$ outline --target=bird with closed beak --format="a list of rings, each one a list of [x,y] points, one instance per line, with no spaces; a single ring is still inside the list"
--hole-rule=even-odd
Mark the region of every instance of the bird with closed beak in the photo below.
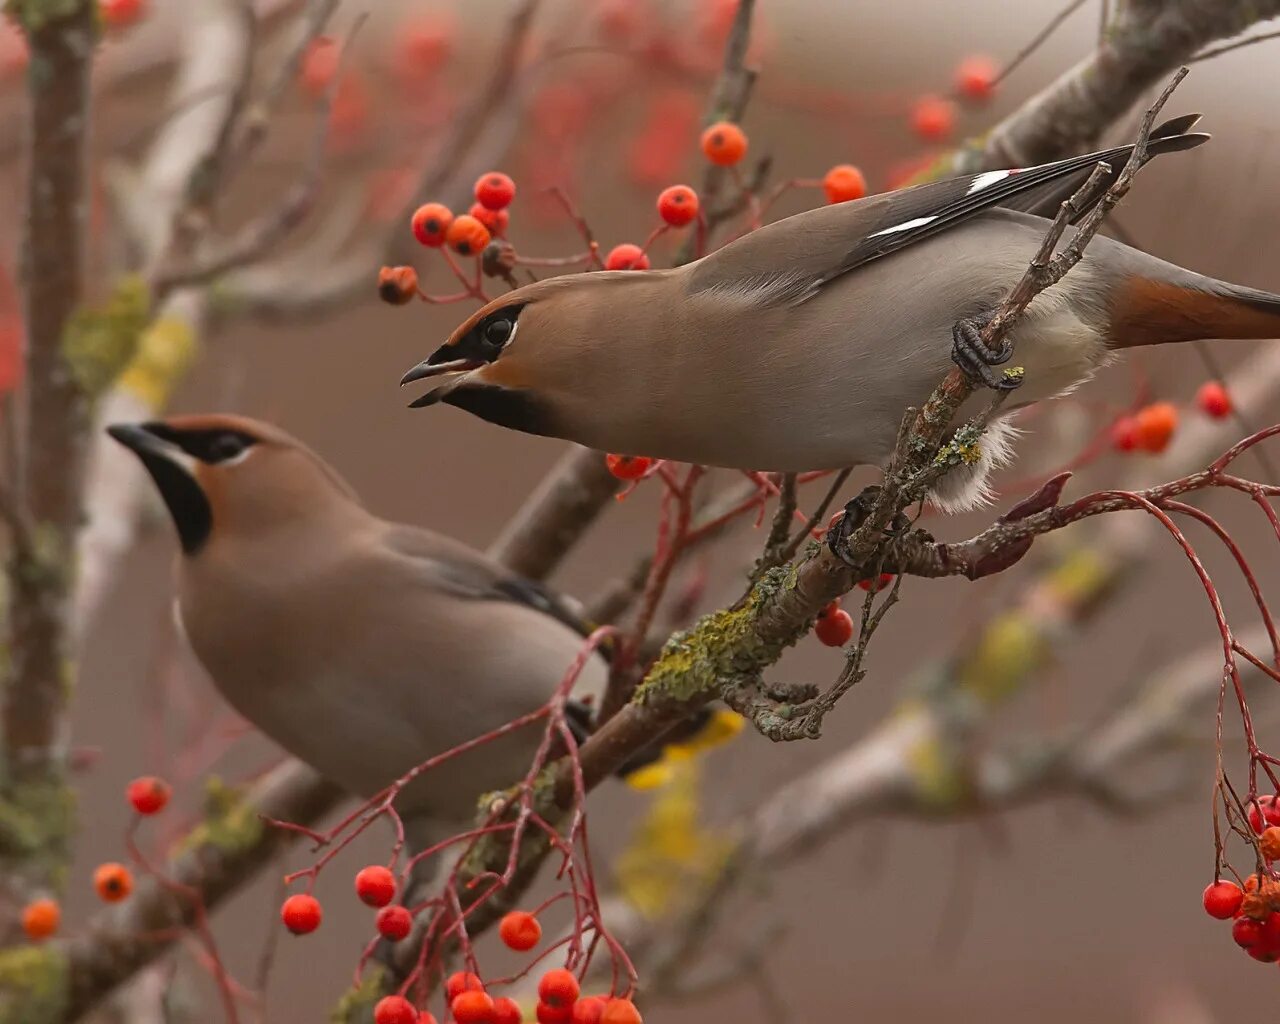
[[[401,381],[438,380],[412,407],[444,402],[506,427],[575,441],[600,450],[749,470],[792,472],[883,463],[891,452],[905,411],[924,402],[955,361],[973,378],[1002,389],[1016,386],[1020,377],[995,370],[1013,354],[1025,371],[1004,415],[989,430],[980,460],[943,478],[932,500],[944,509],[967,509],[983,499],[990,469],[1007,459],[1012,433],[1006,413],[1075,388],[1122,349],[1205,338],[1271,338],[1280,336],[1280,296],[1197,275],[1111,239],[1097,236],[1072,272],[1036,298],[999,352],[988,351],[978,332],[1025,271],[1047,234],[1049,219],[1102,160],[1117,174],[1133,149],[1123,146],[1039,166],[967,175],[800,213],[752,231],[695,262],[670,270],[595,272],[561,276],[517,288],[485,305]],[[1194,148],[1209,138],[1191,131],[1198,114],[1168,120],[1150,135],[1148,157]],[[975,394],[959,414],[969,416],[987,403]]]
[[[414,766],[539,708],[548,701],[581,650],[589,628],[569,601],[512,574],[460,543],[416,527],[390,523],[368,512],[336,471],[311,450],[275,426],[235,415],[203,415],[108,427],[109,435],[138,456],[169,510],[182,549],[176,568],[177,619],[195,655],[234,709],[282,747],[351,793],[369,798]],[[395,801],[413,848],[422,849],[473,820],[479,795],[515,784],[529,771],[543,727],[537,723],[470,751],[413,781]],[[573,692],[589,700],[600,692],[608,674],[605,659],[590,658]],[[573,711],[584,728],[590,717],[580,702]],[[632,761],[631,770],[653,761],[654,755]]]

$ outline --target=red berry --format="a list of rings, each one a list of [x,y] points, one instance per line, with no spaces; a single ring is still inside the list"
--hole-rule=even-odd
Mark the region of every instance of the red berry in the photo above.
[[[104,24],[109,28],[123,28],[141,19],[145,13],[144,0],[99,0],[99,10]]]
[[[509,224],[510,214],[506,209],[496,210],[490,209],[477,202],[469,209],[469,215],[477,220],[493,235],[504,235]]]
[[[421,1010],[416,1024],[438,1024],[437,1020],[433,1014],[426,1010]],[[495,1020],[495,1024],[500,1024],[502,1023]],[[517,1021],[512,1024],[520,1024]]]
[[[477,255],[490,243],[490,231],[477,219],[470,215],[462,215],[455,218],[448,228],[445,239],[448,246],[460,255]]]
[[[1169,402],[1159,402],[1146,406],[1136,414],[1136,430],[1137,444],[1142,450],[1153,453],[1160,453],[1166,448],[1176,429],[1178,422],[1178,414],[1176,408]]]
[[[113,903],[121,901],[128,897],[133,889],[134,881],[131,871],[123,865],[115,862],[108,862],[98,866],[94,873],[93,880],[95,891],[104,902]]]
[[[341,54],[333,39],[322,36],[313,40],[308,46],[303,56],[299,72],[300,81],[304,90],[312,96],[318,98],[326,92],[338,68]]]
[[[606,997],[596,996],[581,998],[574,1005],[571,1018],[571,1024],[599,1024],[604,1009],[608,1001]]]
[[[430,247],[440,247],[445,243],[447,232],[454,219],[452,212],[441,203],[427,203],[417,209],[411,219],[412,232],[422,245]]]
[[[867,185],[864,175],[857,167],[849,164],[842,164],[831,168],[823,178],[823,186],[828,202],[832,204],[860,199],[867,194]]]
[[[379,269],[378,284],[378,295],[383,301],[393,305],[403,305],[413,300],[418,294],[418,277],[414,268],[408,265],[392,267],[385,266]]]
[[[399,941],[408,936],[412,929],[412,915],[405,907],[398,905],[382,907],[375,917],[375,926],[377,930],[383,937],[392,941]]]
[[[948,101],[935,96],[926,96],[918,101],[912,110],[911,119],[912,126],[916,134],[927,141],[941,141],[953,132],[955,117],[955,106]]]
[[[649,258],[640,247],[632,243],[623,243],[614,247],[609,253],[606,259],[605,266],[606,270],[647,270],[650,266]]]
[[[814,630],[816,637],[825,645],[835,647],[843,646],[849,642],[854,632],[853,620],[847,612],[830,604],[819,614]]]
[[[572,1011],[571,1006],[552,1005],[539,1001],[535,1009],[535,1017],[538,1024],[570,1024]]]
[[[27,904],[22,913],[21,921],[23,930],[27,937],[35,941],[43,940],[55,934],[59,926],[61,913],[59,904],[52,899],[42,898]]]
[[[1280,949],[1276,949],[1269,946],[1262,942],[1246,948],[1248,955],[1254,959],[1266,963],[1273,963],[1280,959]]]
[[[959,92],[968,99],[979,101],[989,100],[994,93],[998,72],[994,62],[984,56],[976,55],[964,59],[956,70],[956,85]]]
[[[541,939],[542,929],[536,917],[528,912],[514,911],[505,915],[500,922],[499,933],[502,942],[511,949],[517,951],[527,951],[535,947]]]
[[[748,139],[740,127],[732,122],[720,121],[706,128],[701,137],[701,147],[704,155],[711,163],[721,166],[729,166],[738,163],[746,153],[748,148]]]
[[[638,480],[650,469],[654,460],[643,456],[632,456],[613,454],[607,454],[606,459],[606,466],[612,475],[621,480]]]
[[[1242,948],[1248,948],[1257,944],[1262,939],[1262,924],[1250,918],[1242,917],[1235,920],[1232,927],[1232,939]]]
[[[492,1024],[522,1024],[523,1016],[521,1008],[515,1000],[508,997],[501,997],[493,1000],[493,1010],[491,1020]]]
[[[392,995],[380,999],[374,1009],[374,1024],[419,1024],[419,1013],[410,1002],[402,996]]]
[[[610,999],[604,1009],[600,1019],[600,1024],[643,1024],[641,1015],[638,1010],[629,999]]]
[[[513,201],[516,191],[515,183],[507,174],[494,171],[482,175],[477,181],[474,188],[475,199],[483,206],[494,211],[505,209]]]
[[[1210,885],[1204,890],[1202,900],[1205,911],[1213,918],[1221,920],[1230,919],[1239,909],[1244,897],[1242,890],[1234,883],[1227,881],[1220,881]]]
[[[891,573],[881,573],[875,581],[868,579],[859,581],[857,585],[861,589],[868,592],[874,592],[878,593],[890,586],[893,582],[895,578],[895,574]]]
[[[127,799],[139,815],[151,815],[163,810],[171,797],[171,787],[164,780],[154,776],[142,776],[129,783],[126,790]]]
[[[1272,825],[1265,829],[1260,837],[1259,848],[1263,856],[1269,861],[1280,860],[1280,827]]]
[[[1222,419],[1230,415],[1233,410],[1233,404],[1229,394],[1223,384],[1217,381],[1208,381],[1198,389],[1196,399],[1197,403],[1203,412],[1214,419]]]
[[[281,908],[281,917],[284,924],[293,934],[301,935],[313,932],[321,925],[322,911],[319,901],[309,894],[295,894],[284,901]]]
[[[1264,818],[1267,825],[1280,825],[1280,804],[1277,804],[1275,796],[1265,795],[1258,798],[1256,804],[1252,802],[1247,804],[1247,814],[1250,825],[1255,834],[1261,834],[1264,829]],[[1261,816],[1259,812],[1259,806],[1261,810]]]
[[[538,994],[541,1001],[553,1007],[568,1007],[577,999],[580,991],[578,980],[573,973],[563,968],[548,970],[542,977],[538,985]]]
[[[1138,432],[1136,416],[1122,416],[1115,421],[1111,428],[1111,441],[1114,448],[1121,452],[1132,452],[1138,447]]]
[[[699,202],[696,192],[688,185],[673,185],[661,192],[657,201],[657,209],[660,216],[665,223],[673,227],[686,226],[698,216]]]
[[[386,867],[379,865],[370,865],[360,870],[355,877],[355,890],[358,898],[368,906],[379,908],[387,906],[395,896],[396,882],[393,873]]]
[[[456,972],[447,979],[445,988],[446,998],[451,1003],[457,996],[466,991],[483,991],[484,987],[479,977],[473,973],[467,972]]]
[[[472,990],[463,992],[451,1001],[450,1008],[456,1024],[491,1024],[494,1010],[494,1001],[485,991]]]

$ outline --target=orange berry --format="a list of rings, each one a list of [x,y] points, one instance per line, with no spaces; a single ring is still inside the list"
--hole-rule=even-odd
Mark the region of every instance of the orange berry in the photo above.
[[[146,14],[144,0],[99,0],[99,11],[104,25],[110,29],[124,28],[140,20]]]
[[[819,613],[814,629],[815,636],[825,645],[834,647],[845,646],[853,636],[854,626],[851,616],[833,602]]]
[[[375,1006],[373,1016],[374,1024],[419,1024],[419,1013],[410,1002],[402,996],[392,995],[381,998]]]
[[[393,873],[383,865],[370,865],[360,870],[355,877],[354,884],[357,897],[368,906],[380,908],[388,905],[394,897],[396,890],[396,882]]]
[[[702,152],[711,163],[721,166],[730,166],[738,163],[746,154],[748,147],[748,138],[739,126],[729,121],[722,121],[713,124],[704,130],[701,137]]]
[[[512,950],[523,952],[534,948],[541,939],[542,929],[536,917],[532,914],[520,911],[514,911],[505,915],[500,922],[499,933],[502,942]]]
[[[606,466],[612,475],[621,480],[637,480],[644,476],[653,464],[654,460],[643,456],[631,456],[615,454],[606,454]]]
[[[673,227],[680,227],[688,224],[697,217],[699,206],[698,196],[692,188],[686,185],[673,185],[662,191],[657,200],[658,213],[665,223]]]
[[[483,991],[484,987],[479,977],[473,973],[467,972],[456,972],[447,979],[445,988],[446,998],[451,1003],[457,996],[466,991]]]
[[[417,294],[418,279],[416,272],[412,266],[384,267],[380,268],[378,279],[378,295],[383,301],[393,305],[403,305],[413,300]]]
[[[578,997],[580,990],[579,983],[574,973],[562,968],[548,970],[540,980],[538,986],[538,994],[541,1001],[553,1007],[570,1007]]]
[[[610,999],[605,1006],[600,1019],[600,1024],[643,1024],[641,1014],[630,999]]]
[[[390,941],[397,942],[408,936],[412,930],[412,916],[406,908],[399,905],[385,906],[379,910],[375,918],[375,927],[379,934]]]
[[[474,194],[477,202],[488,209],[496,211],[505,209],[513,201],[516,191],[515,182],[507,175],[497,171],[484,174],[477,181],[474,187]]]
[[[1263,832],[1259,842],[1259,848],[1266,859],[1272,861],[1280,859],[1280,827],[1270,826]]]
[[[609,270],[648,270],[651,264],[648,257],[639,246],[632,243],[621,243],[613,248],[606,257],[605,268]]]
[[[118,902],[128,897],[134,888],[133,876],[129,869],[123,865],[115,862],[108,862],[98,866],[94,873],[93,879],[94,887],[100,899],[110,903]]]
[[[1213,419],[1222,419],[1230,415],[1234,409],[1229,393],[1220,381],[1208,381],[1201,386],[1197,392],[1196,400],[1200,409]]]
[[[867,185],[864,175],[857,167],[849,164],[842,164],[831,168],[823,178],[823,186],[828,202],[832,204],[860,199],[867,194]]]
[[[519,1005],[515,1000],[508,997],[500,997],[493,1000],[493,1007],[491,1019],[491,1024],[522,1024],[523,1014]]]
[[[919,100],[913,108],[911,115],[911,123],[916,134],[927,141],[941,141],[950,135],[954,129],[955,107],[951,102],[935,96],[926,96]]]
[[[304,53],[299,71],[299,80],[304,90],[313,97],[320,97],[326,92],[338,68],[340,61],[340,50],[331,38],[320,36],[311,42]]]
[[[1142,450],[1152,453],[1162,452],[1167,446],[1175,431],[1178,423],[1178,414],[1176,408],[1169,402],[1159,402],[1146,406],[1136,414],[1136,434],[1137,444]]]
[[[976,55],[965,58],[959,65],[956,72],[956,87],[963,96],[971,100],[982,102],[990,99],[994,93],[998,71],[993,61],[986,56]]]
[[[171,797],[171,787],[164,780],[154,776],[144,776],[133,780],[127,786],[126,797],[137,813],[143,815],[152,815],[164,809]]]
[[[1122,416],[1113,423],[1110,433],[1112,445],[1118,452],[1133,452],[1138,446],[1138,436],[1137,419],[1133,416]]]
[[[462,215],[454,219],[446,233],[446,242],[451,249],[463,256],[478,255],[489,243],[491,236],[489,230],[477,219],[470,215]]]
[[[430,247],[439,247],[445,243],[447,232],[454,219],[452,212],[444,205],[437,203],[427,203],[417,209],[411,218],[411,227],[416,238],[422,245]]]
[[[495,1001],[486,992],[472,990],[463,992],[451,1001],[450,1008],[456,1024],[491,1024]]]
[[[494,236],[504,235],[509,224],[510,214],[506,209],[497,210],[488,208],[477,202],[469,209],[469,215],[477,220]]]
[[[300,935],[312,933],[320,926],[322,919],[322,909],[319,901],[309,894],[295,894],[285,900],[281,908],[281,918],[284,925],[294,934]]]
[[[571,1017],[571,1024],[600,1024],[601,1017],[604,1009],[609,1000],[605,997],[599,996],[593,996],[580,999],[574,1004]]]
[[[568,1005],[553,1005],[540,1001],[536,1004],[535,1013],[535,1018],[538,1024],[571,1024],[572,1007]]]
[[[25,934],[35,942],[45,939],[56,933],[60,924],[61,913],[59,904],[54,900],[46,898],[33,900],[24,909],[22,915],[22,927]]]

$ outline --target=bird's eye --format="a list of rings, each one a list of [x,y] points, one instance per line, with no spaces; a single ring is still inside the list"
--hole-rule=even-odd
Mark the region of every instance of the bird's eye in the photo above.
[[[234,458],[242,452],[247,446],[246,440],[240,435],[233,433],[221,433],[212,438],[209,445],[209,461],[214,463],[226,461]]]
[[[506,318],[489,322],[484,329],[484,339],[487,344],[496,347],[500,347],[506,344],[510,337],[514,323]]]

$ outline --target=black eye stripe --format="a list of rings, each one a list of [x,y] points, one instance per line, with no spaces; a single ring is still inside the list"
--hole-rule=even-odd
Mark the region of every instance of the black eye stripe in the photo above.
[[[144,427],[153,435],[176,446],[190,456],[207,464],[215,464],[235,458],[257,442],[257,438],[246,432],[228,428],[190,429],[178,429],[163,423],[151,423]]]

